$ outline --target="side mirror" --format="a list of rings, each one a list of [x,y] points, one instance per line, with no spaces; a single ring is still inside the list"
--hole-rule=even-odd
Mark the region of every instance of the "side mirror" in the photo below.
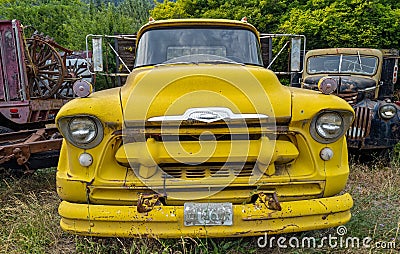
[[[299,37],[293,37],[291,40],[291,52],[290,71],[293,72],[300,72],[301,70],[301,43],[301,38]]]
[[[276,60],[280,57],[281,61],[283,58],[287,63],[285,70],[282,70],[282,66],[274,66],[273,70],[277,74],[282,75],[286,75],[294,73],[301,73],[303,69],[302,59],[305,54],[306,44],[306,38],[304,35],[288,34],[271,34],[261,33],[260,38],[262,58],[264,63],[264,68],[270,69]],[[275,56],[272,55],[274,50],[277,52]],[[273,45],[275,42],[281,49]]]
[[[86,45],[87,59],[91,63],[89,71],[93,74],[97,73],[100,74],[110,74],[112,71],[115,76],[128,76],[131,71],[134,67],[135,58],[135,54],[136,34],[126,35],[98,35],[88,34],[86,37]],[[107,59],[102,59],[104,58],[103,53],[111,52],[115,55],[115,62],[110,59],[106,53]],[[110,69],[109,61],[113,65]],[[104,67],[103,60],[106,62]],[[104,51],[103,50],[103,45],[105,46]],[[118,68],[113,68],[116,66]]]
[[[103,71],[103,67],[102,46],[102,37],[97,36],[93,36],[95,37],[92,37],[92,44],[93,50],[92,54],[93,68],[94,72],[99,72]]]

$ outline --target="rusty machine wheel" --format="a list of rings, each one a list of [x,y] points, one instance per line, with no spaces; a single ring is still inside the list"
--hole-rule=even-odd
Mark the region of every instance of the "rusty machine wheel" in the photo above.
[[[55,95],[62,85],[65,74],[65,68],[61,57],[54,47],[39,37],[35,37],[26,39],[26,61],[28,82],[30,98],[33,99],[46,99]]]
[[[65,61],[66,69],[65,77],[56,97],[65,99],[74,98],[75,96],[73,89],[73,84],[78,80],[85,80],[91,83],[93,82],[94,77],[89,70],[90,65],[88,69],[88,63],[85,57],[78,55],[73,54],[67,56]]]

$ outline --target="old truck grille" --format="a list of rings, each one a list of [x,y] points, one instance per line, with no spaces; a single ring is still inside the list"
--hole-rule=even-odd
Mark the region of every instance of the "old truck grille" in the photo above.
[[[370,128],[372,119],[372,110],[366,107],[356,107],[355,109],[354,107],[355,113],[355,119],[347,133],[347,139],[359,140],[369,135]]]
[[[336,95],[343,99],[351,105],[355,105],[357,101],[357,99],[358,93],[356,92],[352,93],[340,93]]]
[[[231,165],[227,166],[215,165],[187,166],[171,165],[165,166],[161,165],[160,169],[161,168],[167,176],[175,178],[188,179],[199,179],[207,177],[216,177],[220,178],[227,177],[225,178],[234,177],[249,177],[253,175],[254,164],[250,163],[251,164],[239,165]]]

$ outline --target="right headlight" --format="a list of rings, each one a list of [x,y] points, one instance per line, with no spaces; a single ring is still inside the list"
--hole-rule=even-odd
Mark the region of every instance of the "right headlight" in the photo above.
[[[383,104],[385,105],[381,105],[379,109],[379,113],[382,119],[387,120],[393,118],[397,113],[397,109],[395,105],[391,104]]]
[[[85,149],[89,149],[94,147],[98,145],[101,141],[103,137],[103,128],[101,123],[99,119],[93,116],[81,115],[77,116],[60,118],[58,122],[59,126],[64,137],[73,145],[77,147]]]
[[[324,144],[331,143],[336,141],[345,134],[349,127],[353,116],[351,112],[345,111],[322,111],[315,116],[312,121],[310,128],[310,132],[313,138],[317,141]]]

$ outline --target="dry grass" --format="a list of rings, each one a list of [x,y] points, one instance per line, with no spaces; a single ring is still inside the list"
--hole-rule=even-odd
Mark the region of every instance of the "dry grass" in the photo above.
[[[352,220],[348,223],[348,227],[353,230],[350,232],[355,236],[371,236],[376,241],[396,241],[397,249],[400,250],[400,164],[394,163],[389,167],[377,163],[369,166],[365,165],[353,165],[350,179],[347,185],[347,191],[351,193],[355,201],[354,207],[352,211]]]
[[[66,234],[59,227],[59,218],[57,211],[59,200],[55,192],[55,169],[40,170],[32,175],[15,178],[6,171],[0,168],[0,253],[329,253],[398,253],[400,249],[400,234],[399,230],[400,216],[400,165],[394,165],[387,167],[378,164],[370,166],[354,164],[346,191],[351,193],[355,201],[352,220],[346,225],[348,231],[347,235],[354,237],[372,237],[374,242],[381,241],[396,241],[397,250],[367,249],[360,248],[356,249],[330,249],[326,247],[318,249],[284,249],[276,247],[271,249],[266,248],[262,249],[257,247],[257,238],[194,239],[189,238],[172,240],[162,239],[136,239],[83,237]],[[328,229],[285,235],[285,237],[312,237],[319,238],[336,233],[336,229]]]
[[[57,211],[57,204],[59,200],[54,190],[55,179],[54,178],[54,170],[44,170],[28,176],[24,176],[17,178],[5,171],[0,177],[1,181],[0,186],[0,223],[2,226],[0,230],[0,253],[61,253],[63,252],[70,253],[75,244],[74,239],[62,232],[58,225],[59,217]]]

